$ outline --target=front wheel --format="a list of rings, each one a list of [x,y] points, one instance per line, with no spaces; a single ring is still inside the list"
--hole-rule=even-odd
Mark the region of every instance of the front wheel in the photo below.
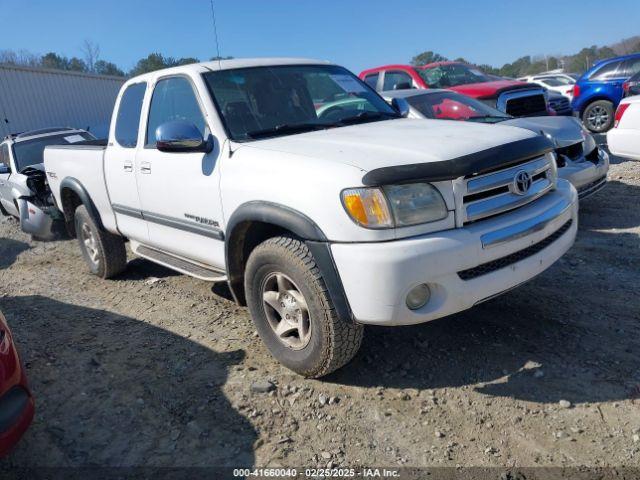
[[[614,108],[611,102],[604,100],[600,100],[589,104],[583,113],[583,123],[592,133],[602,133],[607,131],[612,127],[614,118]]]
[[[303,241],[289,237],[276,237],[267,240],[253,250],[248,260],[245,273],[245,289],[248,306],[259,335],[275,358],[288,368],[305,377],[318,378],[326,375],[343,366],[353,358],[361,345],[364,327],[348,319],[338,317],[320,272],[311,253]]]
[[[122,272],[126,267],[126,251],[123,237],[118,236],[99,228],[89,214],[85,206],[81,205],[75,212],[75,229],[81,250],[84,258],[91,272],[95,275],[105,279],[111,278]]]

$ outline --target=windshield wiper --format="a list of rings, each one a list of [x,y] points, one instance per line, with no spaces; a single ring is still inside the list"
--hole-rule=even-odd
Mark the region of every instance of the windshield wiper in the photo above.
[[[381,112],[364,111],[354,116],[342,118],[336,123],[343,124],[353,124],[366,121],[383,119],[384,118],[400,118],[400,114]]]
[[[299,124],[280,124],[270,128],[260,130],[252,131],[246,133],[247,137],[255,139],[260,138],[283,134],[283,135],[288,134],[300,133],[317,130],[325,129],[331,127],[331,125],[314,123],[303,123]]]

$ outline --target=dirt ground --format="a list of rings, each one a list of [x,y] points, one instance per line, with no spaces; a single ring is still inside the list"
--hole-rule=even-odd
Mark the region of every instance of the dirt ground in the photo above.
[[[0,222],[0,306],[14,332],[36,400],[36,420],[14,452],[0,466],[245,466],[576,466],[640,466],[640,162],[613,160],[608,188],[581,204],[580,229],[575,247],[548,271],[522,287],[464,313],[415,327],[368,328],[361,351],[351,364],[321,381],[301,379],[274,361],[256,336],[249,314],[214,291],[209,284],[133,258],[125,275],[105,282],[88,274],[75,241],[33,242],[9,218]]]

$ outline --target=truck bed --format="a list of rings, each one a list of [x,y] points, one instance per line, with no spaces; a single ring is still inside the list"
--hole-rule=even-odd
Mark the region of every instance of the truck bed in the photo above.
[[[112,211],[104,176],[104,152],[106,148],[106,141],[98,140],[85,142],[81,144],[57,146],[47,146],[44,152],[44,161],[49,183],[58,207],[62,209],[63,205],[61,191],[64,187],[63,183],[76,181],[86,189],[100,214],[103,225],[109,230],[116,230],[116,220]]]

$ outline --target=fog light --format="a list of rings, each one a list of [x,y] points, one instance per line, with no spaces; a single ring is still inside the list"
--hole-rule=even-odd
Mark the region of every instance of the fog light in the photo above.
[[[430,299],[431,293],[429,287],[425,284],[420,284],[412,289],[408,294],[406,298],[406,304],[408,308],[412,310],[416,310],[422,307],[427,304]]]

